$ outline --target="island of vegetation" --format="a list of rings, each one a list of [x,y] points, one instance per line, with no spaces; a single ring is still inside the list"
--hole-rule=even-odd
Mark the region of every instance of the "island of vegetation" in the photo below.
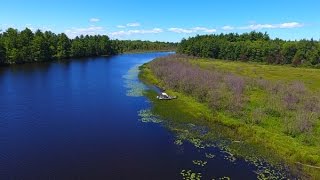
[[[158,86],[164,89],[170,94],[179,98],[171,101],[161,101],[156,99],[156,93],[148,90],[146,94],[154,104],[152,112],[169,121],[208,127],[211,132],[220,130],[220,135],[230,138],[234,142],[246,143],[260,148],[266,159],[272,156],[279,161],[288,165],[293,173],[303,178],[320,179],[320,71],[313,67],[319,67],[320,59],[320,42],[312,40],[288,41],[277,39],[272,40],[267,34],[253,32],[240,35],[236,34],[207,35],[194,37],[182,40],[178,47],[178,54],[156,59],[149,63],[142,66],[139,76],[144,83]],[[209,133],[203,138],[207,140],[214,139],[216,135]]]
[[[104,35],[84,36],[82,35],[71,40],[65,33],[58,34],[48,31],[42,32],[40,29],[34,32],[27,28],[21,32],[16,29],[10,28],[0,34],[0,64],[14,64],[36,62],[58,60],[66,60],[70,58],[76,58],[100,56],[106,56],[124,53],[136,52],[159,51],[172,51],[176,49],[177,43],[163,42],[157,42],[134,40],[136,41],[122,40],[111,40],[108,36]]]

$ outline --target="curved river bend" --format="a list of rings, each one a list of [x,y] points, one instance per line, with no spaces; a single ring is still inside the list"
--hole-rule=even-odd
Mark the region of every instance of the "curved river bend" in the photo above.
[[[137,80],[137,66],[169,53],[145,53],[143,54],[128,54],[109,57],[103,57],[84,59],[76,59],[66,62],[60,62],[20,65],[0,68],[0,179],[55,179],[60,180],[87,179],[177,179],[192,177],[198,178],[201,172],[201,179],[256,179],[258,169],[252,164],[240,159],[230,161],[228,154],[213,147],[206,151],[197,148],[190,142],[180,142],[176,140],[175,135],[171,133],[160,123],[147,123],[140,115],[151,106],[147,99],[140,94],[145,87]],[[202,166],[203,162],[207,163]]]

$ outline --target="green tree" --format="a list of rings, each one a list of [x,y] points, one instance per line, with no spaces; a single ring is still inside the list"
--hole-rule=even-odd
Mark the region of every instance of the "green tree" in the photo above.
[[[57,50],[55,57],[59,59],[65,59],[70,57],[71,45],[70,39],[68,38],[66,34],[63,33],[58,35]]]
[[[305,55],[302,49],[301,51],[300,48],[296,53],[293,59],[293,60],[292,64],[296,66],[302,64],[305,60]]]
[[[5,50],[3,39],[2,34],[0,34],[0,64],[5,64],[6,60],[5,57],[6,59],[6,48]]]
[[[21,31],[20,35],[19,36],[19,46],[22,46],[20,47],[19,48],[19,53],[20,53],[19,57],[21,57],[22,61],[25,62],[32,62],[33,60],[33,58],[32,53],[30,53],[32,50],[32,42],[34,35],[32,31],[30,29],[26,28],[25,30]]]
[[[57,50],[58,38],[56,34],[50,31],[46,31],[44,34],[44,37],[49,46],[49,51],[48,58],[50,55],[51,59],[53,58],[57,58],[54,56],[57,54]]]
[[[45,38],[44,33],[39,30],[36,31],[38,32],[36,32],[32,42],[32,54],[34,58],[34,61],[44,61],[52,59],[52,58],[50,55],[50,47],[48,43]]]
[[[6,52],[6,62],[4,62],[8,64],[12,64],[17,63],[20,57],[19,56],[18,44],[19,46],[18,36],[18,32],[16,29],[10,28],[5,32],[4,31],[3,37],[4,41],[4,45]]]
[[[71,53],[72,57],[84,57],[85,55],[85,47],[83,45],[83,40],[78,37],[77,37],[72,41],[71,46]]]

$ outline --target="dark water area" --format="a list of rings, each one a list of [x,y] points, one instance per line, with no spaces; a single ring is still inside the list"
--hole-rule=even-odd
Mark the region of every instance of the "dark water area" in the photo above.
[[[257,179],[255,166],[241,159],[232,162],[226,159],[224,154],[217,148],[202,150],[195,147],[192,143],[186,142],[181,145],[174,143],[177,137],[159,123],[145,123],[141,121],[138,112],[151,106],[146,97],[140,96],[128,95],[128,78],[135,83],[139,83],[135,74],[128,75],[131,69],[160,56],[168,55],[168,53],[146,53],[142,54],[131,54],[108,57],[101,57],[59,62],[19,65],[0,68],[0,180],[17,179],[21,180],[38,179],[70,180],[119,179],[182,179],[181,170],[196,172],[201,172],[202,179],[207,179],[229,177],[233,179]],[[204,167],[193,164],[193,160],[204,159],[204,153],[209,151],[216,156],[212,159],[206,159],[207,163]]]

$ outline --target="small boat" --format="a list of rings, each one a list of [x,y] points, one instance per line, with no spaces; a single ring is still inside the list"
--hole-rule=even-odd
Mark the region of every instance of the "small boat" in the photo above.
[[[175,96],[169,96],[167,93],[163,92],[157,96],[157,99],[162,100],[170,100],[178,98]]]

